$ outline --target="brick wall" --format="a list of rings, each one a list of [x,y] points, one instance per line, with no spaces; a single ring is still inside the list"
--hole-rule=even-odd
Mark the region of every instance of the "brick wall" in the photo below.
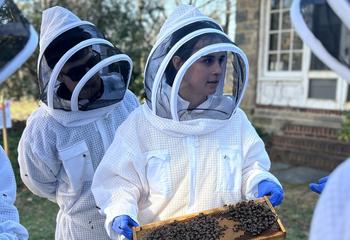
[[[260,18],[259,14],[260,6],[260,0],[237,0],[236,24],[236,32],[235,41],[238,46],[245,52],[248,58],[249,62],[249,84],[247,89],[241,106],[246,110],[247,114],[251,114],[253,110],[255,105],[256,93],[257,69],[258,61],[258,50],[259,28],[259,24]]]
[[[287,124],[283,130],[283,134],[273,136],[271,142],[267,145],[269,146],[268,150],[272,161],[281,162],[286,162],[295,165],[308,166],[323,169],[328,171],[332,170],[344,160],[350,157],[350,144],[348,143],[337,140],[337,129],[322,127],[317,127]]]

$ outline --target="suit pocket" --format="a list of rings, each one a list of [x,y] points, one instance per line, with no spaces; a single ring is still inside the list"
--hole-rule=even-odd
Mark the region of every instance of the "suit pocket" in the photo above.
[[[171,192],[170,169],[170,156],[168,152],[164,150],[165,151],[159,150],[161,151],[152,151],[147,153],[147,159],[146,174],[149,187],[151,195],[160,195],[166,197],[170,196]]]
[[[88,181],[92,181],[94,173],[91,157],[89,150],[85,141],[80,142],[75,144],[69,147],[58,151],[59,158],[62,162],[63,166],[69,182],[68,185],[67,193],[75,193],[79,192],[84,182]]]
[[[217,192],[241,192],[242,168],[242,160],[241,153],[239,148],[229,147],[220,147],[218,150],[218,159],[219,159],[217,167],[218,176],[217,183]]]

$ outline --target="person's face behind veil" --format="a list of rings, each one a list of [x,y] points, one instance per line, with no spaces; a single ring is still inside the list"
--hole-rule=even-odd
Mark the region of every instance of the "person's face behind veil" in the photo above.
[[[67,62],[63,67],[60,76],[61,81],[65,84],[72,93],[79,82],[79,81],[84,75],[85,73],[97,64],[100,60],[98,54],[92,51],[90,47],[82,50],[84,54],[80,53],[83,57]],[[91,79],[87,81],[87,82],[81,90],[79,94],[79,98],[84,99],[90,99],[95,97],[100,91],[102,87],[102,81],[99,75],[95,74]]]
[[[224,73],[227,60],[227,56],[226,52],[214,52],[202,57],[194,63],[191,66],[186,73],[181,83],[179,91],[179,95],[184,99],[190,102],[190,108],[195,107],[202,103],[206,100],[209,95],[214,94],[218,86],[223,73]],[[192,54],[202,48],[214,42],[213,40],[205,39],[205,38],[198,41],[195,45],[194,50]],[[178,69],[183,63],[179,57],[176,56],[172,59],[176,69]]]

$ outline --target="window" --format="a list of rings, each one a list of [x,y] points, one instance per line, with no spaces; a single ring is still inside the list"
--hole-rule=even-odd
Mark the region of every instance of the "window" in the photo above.
[[[308,98],[312,99],[327,100],[336,100],[337,84],[337,79],[338,79],[337,75],[333,72],[321,61],[313,54],[311,53],[310,65],[308,75],[309,79],[309,83]]]
[[[301,71],[302,66],[303,48],[303,44],[301,40],[292,28],[290,17],[290,7],[293,0],[271,0],[269,6],[270,18],[269,22],[268,35],[268,49],[267,71]]]
[[[309,84],[309,88],[308,97],[314,99],[320,99],[335,100],[336,96],[336,83],[337,83],[336,79],[310,79]]]
[[[294,30],[290,18],[290,9],[292,0],[262,0],[260,6],[261,13],[260,24],[259,59],[256,102],[263,105],[285,106],[318,109],[350,109],[350,86],[314,55],[311,51],[302,41]],[[331,38],[329,32],[325,31],[323,26],[326,20],[321,9],[315,9],[314,13],[311,17],[312,21],[319,25],[321,30],[317,34],[321,34],[320,39],[332,47],[332,51],[335,56],[340,52],[347,52],[340,49],[350,48],[350,42],[344,36],[342,29],[336,26],[331,28],[333,36]]]
[[[326,65],[315,56],[315,55],[311,53],[310,69],[310,71],[331,71],[327,65]]]

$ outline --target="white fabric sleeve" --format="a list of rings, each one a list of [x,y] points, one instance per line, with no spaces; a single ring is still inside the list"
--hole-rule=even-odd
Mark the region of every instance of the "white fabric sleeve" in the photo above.
[[[114,218],[121,215],[129,215],[134,221],[138,222],[137,218],[138,212],[138,202],[143,191],[144,191],[145,175],[144,170],[142,170],[143,161],[138,151],[131,147],[123,141],[122,137],[118,135],[118,130],[113,142],[105,154],[95,173],[92,185],[92,190],[98,207],[99,207],[102,214],[106,215],[105,227],[108,234],[112,239],[117,239],[117,234],[111,229],[112,223]]]
[[[274,175],[269,172],[271,164],[270,159],[265,148],[264,142],[261,139],[243,111],[242,112],[242,136],[243,158],[243,165],[242,188],[242,196],[246,199],[255,199],[258,195],[258,191],[257,187],[259,182],[263,180],[270,180],[276,183],[282,187],[282,186],[278,180]]]
[[[318,201],[315,209],[311,224],[310,233],[310,240],[320,240],[318,239],[327,240],[346,240],[350,239],[350,186],[349,182],[350,170],[350,158],[340,165],[332,172]]]
[[[18,160],[20,167],[21,178],[25,185],[35,194],[48,199],[56,203],[56,190],[58,182],[56,176],[58,173],[61,166],[60,162],[58,161],[53,152],[54,147],[52,143],[48,142],[46,139],[42,139],[45,134],[38,132],[30,132],[25,129],[20,140],[18,148]]]
[[[19,217],[18,212],[14,204],[16,196],[16,184],[14,175],[12,167],[10,162],[2,148],[0,146],[0,210],[0,240],[28,240],[28,233],[26,229],[19,223]]]

